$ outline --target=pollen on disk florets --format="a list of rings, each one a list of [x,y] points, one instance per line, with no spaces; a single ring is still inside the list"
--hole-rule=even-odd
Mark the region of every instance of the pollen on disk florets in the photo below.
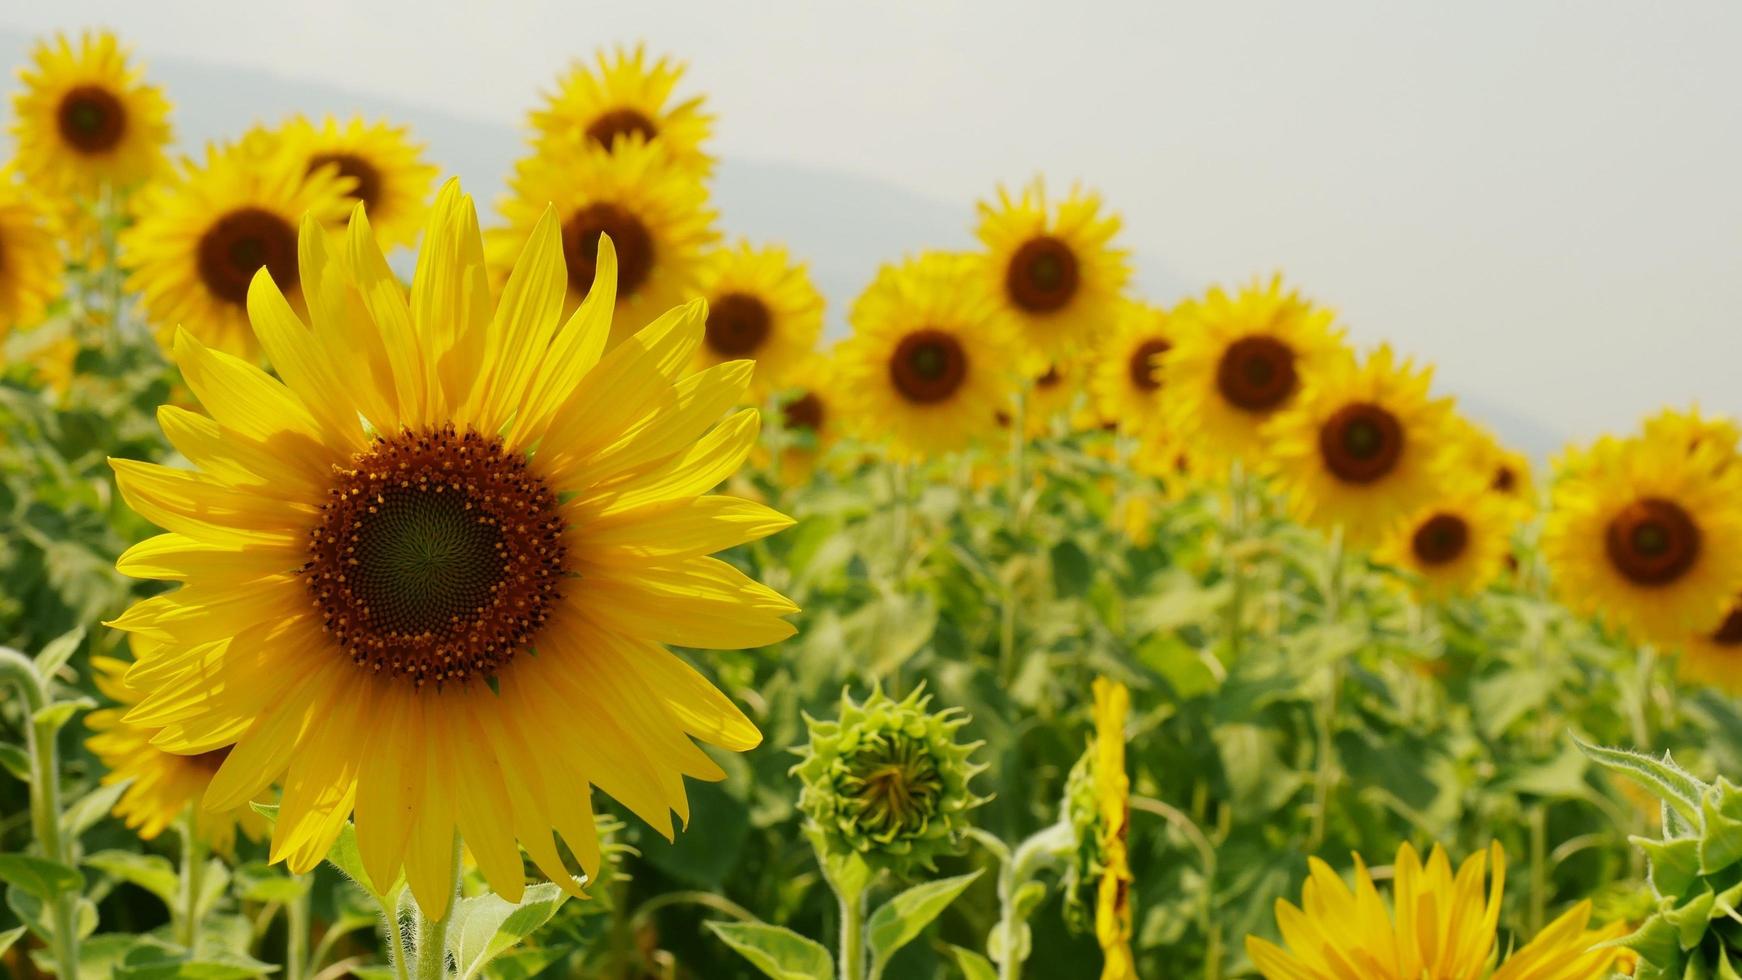
[[[955,736],[970,718],[958,709],[928,713],[929,696],[918,690],[898,703],[876,690],[861,704],[844,695],[839,719],[828,722],[806,717],[810,740],[800,751],[803,760],[791,770],[803,781],[799,804],[830,856],[856,854],[875,870],[889,870],[901,877],[918,868],[933,869],[936,856],[955,852],[968,825],[967,812],[985,802],[968,785],[987,766],[969,761],[981,742],[958,743]]]
[[[319,524],[309,533],[309,559],[301,570],[327,630],[358,665],[416,684],[462,682],[492,674],[532,640],[553,607],[566,566],[557,498],[520,455],[506,450],[501,439],[449,427],[378,437],[370,449],[353,457],[350,468],[338,468]]]

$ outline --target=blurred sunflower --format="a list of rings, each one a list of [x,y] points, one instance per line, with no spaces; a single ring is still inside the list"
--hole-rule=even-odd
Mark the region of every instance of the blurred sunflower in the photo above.
[[[1490,493],[1505,502],[1518,520],[1527,520],[1536,511],[1537,501],[1530,460],[1522,454],[1502,446],[1489,430],[1457,415],[1452,421],[1452,430],[1447,469],[1458,473],[1479,475],[1486,483]]]
[[[1376,555],[1381,561],[1419,576],[1421,594],[1437,600],[1479,593],[1503,571],[1511,542],[1513,515],[1506,501],[1494,495],[1480,482],[1466,479],[1464,487],[1444,495],[1399,523],[1383,542]]]
[[[698,369],[736,359],[753,359],[756,364],[752,392],[759,400],[795,381],[797,370],[811,355],[822,330],[824,304],[804,265],[794,260],[784,247],[774,245],[758,248],[745,242],[716,252],[705,262],[696,290],[708,303],[708,318],[704,341],[695,360]]]
[[[61,293],[64,263],[54,229],[54,217],[41,205],[41,196],[17,184],[9,169],[0,169],[0,339],[16,328],[33,326],[41,321],[50,305]]]
[[[227,747],[194,755],[173,754],[153,745],[155,729],[131,725],[123,716],[141,699],[142,693],[127,686],[122,679],[130,664],[112,657],[92,657],[98,690],[117,705],[93,711],[84,720],[92,735],[85,743],[108,770],[101,779],[103,784],[129,783],[112,811],[143,840],[151,840],[186,813],[193,817],[195,833],[216,852],[231,855],[238,826],[252,841],[264,837],[268,822],[245,802],[236,808],[217,813],[200,810],[197,804],[228,754]],[[269,792],[263,791],[256,802],[271,802]]]
[[[1680,644],[1681,657],[1678,662],[1679,673],[1688,678],[1721,687],[1733,692],[1742,692],[1742,596],[1732,600],[1726,613],[1715,628],[1695,635]]]
[[[686,68],[683,63],[662,57],[650,63],[642,44],[631,50],[617,47],[609,54],[600,49],[592,66],[576,62],[560,81],[556,92],[547,96],[545,105],[531,114],[538,149],[544,151],[585,141],[611,151],[622,138],[631,136],[662,145],[679,168],[706,174],[713,162],[703,151],[713,119],[703,111],[700,96],[677,102],[672,95]]]
[[[1013,390],[1009,342],[985,293],[969,287],[973,260],[961,255],[933,252],[883,267],[849,312],[853,333],[838,349],[842,412],[854,432],[869,442],[886,444],[897,458],[924,458],[962,449],[997,431],[998,415],[1009,403]]]
[[[780,462],[779,477],[788,485],[798,485],[809,482],[817,463],[839,440],[841,427],[837,416],[835,371],[829,358],[813,353],[794,369],[792,383],[776,396],[785,442]]]
[[[1169,424],[1185,441],[1225,467],[1230,461],[1259,462],[1265,451],[1262,427],[1272,416],[1292,406],[1304,384],[1349,359],[1332,312],[1300,297],[1276,276],[1267,283],[1254,282],[1232,296],[1214,286],[1204,296],[1177,310],[1172,326],[1178,336],[1163,365],[1163,383],[1169,387]]]
[[[1737,460],[1742,442],[1742,429],[1733,419],[1723,416],[1705,416],[1695,407],[1685,411],[1666,409],[1646,419],[1642,426],[1642,437],[1645,441],[1685,447],[1689,452],[1706,450],[1718,468],[1726,468]]]
[[[1164,404],[1161,388],[1161,358],[1174,345],[1174,332],[1169,312],[1133,301],[1124,304],[1112,334],[1100,344],[1094,359],[1089,385],[1100,418],[1115,425],[1120,432],[1130,435],[1153,430],[1161,426]]]
[[[1128,253],[1111,245],[1121,223],[1116,215],[1104,214],[1099,197],[1076,188],[1061,202],[1050,203],[1042,181],[1036,178],[1016,198],[1000,186],[995,203],[980,202],[977,235],[986,250],[979,262],[980,274],[1019,346],[1020,369],[1031,377],[1040,376],[1059,361],[1087,348],[1116,321],[1129,273]]]
[[[1090,749],[1071,774],[1068,808],[1078,844],[1069,876],[1077,884],[1093,881],[1096,896],[1095,933],[1103,954],[1102,980],[1135,980],[1138,976],[1131,946],[1134,916],[1131,900],[1132,875],[1128,855],[1130,781],[1126,768],[1126,726],[1130,705],[1130,695],[1125,685],[1098,676],[1092,685],[1095,732]]]
[[[86,32],[81,35],[76,48],[64,34],[37,43],[31,51],[31,64],[19,73],[25,89],[14,97],[15,119],[12,129],[17,165],[30,184],[43,191],[95,200],[103,188],[124,189],[138,184],[162,171],[166,162],[164,149],[172,135],[167,119],[169,104],[156,86],[145,84],[112,31]]]
[[[1076,359],[1054,363],[1031,381],[1022,395],[1022,408],[1025,436],[1032,441],[1057,434],[1060,419],[1064,418],[1071,427],[1081,424],[1086,428],[1099,423],[1087,421],[1094,416],[1082,402],[1085,366]],[[1007,419],[1014,416],[1010,411],[1000,410]]]
[[[594,258],[601,235],[608,235],[615,246],[618,261],[613,324],[609,347],[623,340],[674,305],[694,297],[706,250],[717,238],[705,187],[696,175],[673,166],[667,151],[632,134],[607,151],[590,144],[539,153],[520,162],[499,210],[508,225],[492,233],[486,241],[496,280],[504,279],[548,205],[558,213],[568,287],[564,311],[572,311],[589,295],[595,280]]]
[[[188,160],[174,180],[149,185],[139,200],[139,220],[121,234],[122,261],[129,271],[126,288],[137,294],[161,345],[168,351],[183,328],[205,345],[246,360],[256,359],[259,349],[249,324],[246,306],[250,284],[257,271],[265,267],[297,308],[303,304],[298,265],[297,223],[307,214],[326,224],[345,212],[344,184],[331,167],[310,173],[286,159],[262,160],[235,147],[208,147],[203,164]]]
[[[413,141],[405,127],[353,117],[343,122],[329,116],[318,125],[298,115],[273,134],[273,151],[283,153],[309,173],[328,167],[347,183],[347,204],[362,203],[384,249],[413,244],[424,223],[438,169],[424,160],[424,146]],[[333,220],[334,227],[343,229],[343,212]]]
[[[1510,953],[1490,973],[1504,884],[1505,858],[1497,841],[1488,852],[1471,855],[1453,876],[1446,852],[1436,845],[1424,867],[1412,845],[1401,845],[1394,865],[1393,896],[1388,908],[1364,862],[1357,854],[1353,891],[1325,862],[1309,857],[1310,875],[1303,889],[1301,907],[1279,898],[1274,909],[1284,948],[1253,935],[1246,938],[1247,953],[1266,980],[1575,980],[1600,980],[1607,977],[1619,951],[1593,948],[1627,933],[1625,922],[1589,930],[1591,902],[1581,901],[1542,930],[1532,941]],[[1482,888],[1490,857],[1493,867],[1485,901]]]
[[[1366,547],[1440,492],[1451,416],[1450,400],[1430,398],[1431,368],[1416,369],[1410,360],[1399,361],[1388,346],[1380,346],[1360,366],[1349,360],[1332,366],[1307,383],[1296,402],[1266,425],[1271,471],[1298,520],[1327,529],[1341,526],[1351,542]]]
[[[162,408],[164,432],[194,469],[113,460],[122,498],[167,532],[128,549],[117,564],[126,575],[180,582],[180,588],[136,603],[111,625],[156,645],[127,678],[146,692],[126,720],[162,729],[154,744],[185,755],[231,748],[203,800],[209,810],[233,809],[275,781],[284,787],[270,855],[303,874],[320,862],[353,812],[361,864],[377,882],[404,874],[423,911],[439,919],[449,905],[457,833],[494,891],[514,903],[524,888],[521,847],[550,880],[579,893],[553,841],[553,829],[590,876],[601,864],[591,793],[596,786],[670,838],[673,814],[688,821],[684,777],[719,780],[725,773],[691,738],[742,751],[759,743],[760,732],[732,703],[665,644],[704,649],[756,647],[792,636],[792,603],[709,554],[780,531],[792,521],[760,505],[707,492],[736,470],[756,442],[757,412],[725,413],[743,397],[752,369],[743,361],[684,376],[705,329],[700,301],[672,311],[607,353],[615,256],[604,240],[596,261],[602,289],[565,322],[561,218],[552,210],[536,224],[497,304],[491,305],[475,208],[451,180],[437,195],[408,297],[394,277],[359,207],[339,255],[314,217],[300,227],[300,271],[311,319],[306,327],[268,274],[253,280],[249,316],[282,382],[181,332],[174,353],[187,384],[209,414]]]
[[[1599,616],[1643,641],[1677,646],[1687,638],[1718,630],[1734,598],[1742,592],[1742,468],[1720,466],[1724,450],[1716,443],[1690,449],[1680,442],[1608,441],[1570,456],[1574,467],[1557,475],[1542,535],[1542,551],[1561,599],[1575,611]]]

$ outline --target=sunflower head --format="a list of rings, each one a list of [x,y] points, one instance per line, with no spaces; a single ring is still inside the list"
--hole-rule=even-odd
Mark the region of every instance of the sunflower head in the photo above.
[[[710,133],[713,118],[703,110],[701,97],[678,100],[673,94],[686,69],[683,63],[664,57],[650,61],[642,44],[629,49],[598,50],[591,65],[576,62],[558,84],[557,91],[546,96],[545,104],[530,115],[539,150],[587,143],[608,151],[633,138],[662,145],[678,167],[705,175],[713,164],[703,147]]]
[[[1092,888],[1095,902],[1094,929],[1104,953],[1106,977],[1136,978],[1131,949],[1133,911],[1130,896],[1132,881],[1128,853],[1130,783],[1125,764],[1126,728],[1130,705],[1129,691],[1123,684],[1101,677],[1093,681],[1093,733],[1088,748],[1069,773],[1064,804],[1065,815],[1074,832],[1076,844],[1066,872],[1066,918],[1076,928],[1086,928],[1088,916],[1082,892]]]
[[[1542,550],[1562,600],[1577,611],[1598,615],[1640,640],[1677,646],[1689,637],[1719,632],[1733,600],[1742,590],[1742,468],[1722,466],[1718,446],[1703,446],[1691,451],[1683,444],[1614,439],[1569,456],[1571,468],[1557,474],[1542,537]]]
[[[836,392],[835,373],[831,358],[813,352],[793,369],[788,385],[774,396],[774,403],[779,413],[781,455],[776,476],[788,486],[800,486],[809,482],[817,465],[840,438],[840,425]],[[757,462],[768,467],[772,457],[764,450]]]
[[[1644,420],[1641,436],[1645,441],[1683,447],[1690,453],[1702,453],[1722,470],[1734,464],[1742,452],[1742,427],[1729,417],[1703,415],[1696,406],[1686,411],[1666,409]]]
[[[1275,417],[1265,429],[1271,444],[1268,466],[1297,516],[1304,522],[1326,528],[1342,527],[1353,543],[1369,545],[1438,493],[1447,455],[1450,402],[1429,397],[1431,369],[1418,369],[1383,346],[1358,365],[1349,360],[1333,366],[1308,384],[1291,408]]]
[[[243,140],[257,153],[286,156],[292,169],[299,167],[307,173],[330,169],[344,184],[347,208],[332,220],[333,227],[342,229],[351,205],[362,203],[384,248],[411,244],[424,225],[437,168],[424,160],[424,147],[413,140],[405,127],[353,117],[342,122],[330,115],[317,124],[299,115],[272,131],[256,130]]]
[[[1484,485],[1470,479],[1461,488],[1440,495],[1399,522],[1382,541],[1377,558],[1412,575],[1421,595],[1437,600],[1479,593],[1503,571],[1511,543],[1514,515],[1504,500],[1489,492]]]
[[[750,359],[757,362],[752,390],[759,398],[792,385],[822,332],[824,304],[804,264],[795,260],[784,247],[776,245],[757,247],[742,241],[733,247],[719,249],[707,258],[697,284],[697,293],[708,301],[709,313],[704,342],[696,357],[698,369],[736,359]]]
[[[1121,225],[1118,216],[1104,212],[1098,196],[1075,187],[1062,201],[1049,199],[1043,182],[1038,177],[1014,196],[1001,186],[994,201],[980,203],[977,234],[986,251],[978,260],[980,280],[1018,340],[1023,371],[1037,377],[1057,362],[1086,349],[1117,318],[1122,292],[1130,274],[1128,254],[1111,244]]]
[[[50,305],[61,293],[64,262],[54,231],[54,216],[41,205],[41,196],[18,185],[10,168],[0,169],[0,340],[15,329],[33,326],[41,321]]]
[[[970,781],[987,766],[972,761],[973,753],[983,742],[959,743],[958,734],[970,719],[958,709],[929,712],[930,697],[920,690],[897,702],[877,689],[861,704],[844,694],[838,718],[829,721],[806,717],[809,739],[792,771],[802,782],[799,803],[829,855],[857,855],[875,870],[888,870],[903,878],[921,869],[933,869],[936,857],[957,852],[963,832],[968,829],[968,811],[987,801],[973,792]]]
[[[498,207],[507,224],[490,235],[488,252],[495,279],[500,282],[514,265],[532,231],[548,207],[555,206],[565,262],[566,311],[572,311],[599,285],[614,290],[608,295],[615,304],[613,346],[673,306],[694,296],[705,262],[706,250],[717,238],[706,188],[697,174],[675,166],[665,146],[632,135],[614,143],[611,150],[589,143],[549,146],[518,162],[507,195]],[[615,281],[600,277],[595,259],[602,236],[612,240],[616,256]]]
[[[63,34],[39,42],[32,48],[30,65],[19,73],[25,88],[14,97],[15,121],[12,128],[18,167],[33,186],[93,200],[104,186],[123,191],[156,175],[165,165],[164,148],[169,141],[168,103],[156,87],[145,83],[113,32],[83,32],[76,45]]]
[[[1274,416],[1294,405],[1307,383],[1345,364],[1349,358],[1331,311],[1304,299],[1277,276],[1266,282],[1255,281],[1232,295],[1217,287],[1175,311],[1171,324],[1177,340],[1165,359],[1162,381],[1169,391],[1169,425],[1224,468],[1229,461],[1260,462],[1266,449],[1261,427]]]
[[[1139,434],[1162,427],[1164,404],[1162,380],[1162,360],[1175,344],[1172,314],[1166,311],[1134,301],[1122,305],[1119,318],[1112,332],[1099,346],[1093,364],[1089,385],[1100,418],[1115,425],[1119,431],[1128,434]]]

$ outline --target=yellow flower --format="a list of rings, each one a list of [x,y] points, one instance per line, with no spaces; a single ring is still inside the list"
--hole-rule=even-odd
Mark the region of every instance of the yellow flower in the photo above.
[[[1417,575],[1419,592],[1433,599],[1475,594],[1486,588],[1502,572],[1510,546],[1514,518],[1507,502],[1487,490],[1483,483],[1467,479],[1462,487],[1439,497],[1404,520],[1389,534],[1377,553],[1379,560]]]
[[[102,778],[102,784],[129,783],[113,810],[143,840],[152,840],[199,801],[229,752],[224,748],[193,755],[172,754],[152,744],[156,730],[132,725],[123,718],[130,707],[138,703],[142,694],[123,683],[122,677],[130,664],[110,657],[93,657],[98,689],[118,706],[92,711],[84,720],[92,735],[85,743],[108,770]],[[267,828],[266,821],[247,804],[219,813],[203,812],[196,806],[191,809],[196,833],[216,852],[231,854],[238,825],[250,839],[261,839]],[[270,802],[269,796],[262,793],[258,802]]]
[[[633,136],[663,145],[677,167],[705,174],[713,163],[703,150],[713,119],[703,111],[701,97],[676,102],[673,93],[685,70],[683,63],[662,57],[649,64],[643,45],[638,45],[630,52],[618,46],[609,56],[603,49],[597,52],[592,66],[577,62],[559,82],[557,91],[547,96],[545,105],[531,114],[538,150],[545,151],[586,141],[610,151],[622,137]]]
[[[1101,873],[1097,888],[1096,935],[1104,956],[1102,980],[1138,980],[1131,944],[1134,918],[1130,892],[1133,880],[1128,853],[1130,783],[1125,764],[1125,728],[1130,706],[1129,692],[1124,685],[1099,676],[1093,683],[1095,734],[1093,748],[1093,790],[1098,812],[1097,830],[1101,860]]]
[[[1110,244],[1121,226],[1118,216],[1103,213],[1099,197],[1075,187],[1063,202],[1050,203],[1042,181],[1036,178],[1016,198],[1000,186],[996,203],[980,202],[978,236],[986,251],[978,263],[983,287],[993,295],[1020,348],[1021,369],[1031,377],[1045,373],[1050,366],[1086,349],[1114,323],[1130,272],[1127,253]]]
[[[1298,520],[1328,529],[1341,526],[1352,543],[1369,546],[1401,519],[1432,499],[1440,491],[1451,414],[1450,401],[1430,398],[1431,368],[1416,369],[1410,360],[1400,361],[1383,345],[1358,366],[1349,360],[1333,366],[1309,381],[1292,407],[1276,416],[1264,431],[1270,442],[1270,468]]]
[[[84,32],[75,47],[63,33],[33,46],[32,65],[19,72],[25,89],[14,97],[15,121],[12,128],[17,164],[29,183],[42,191],[95,200],[105,186],[119,190],[139,184],[164,169],[164,147],[169,141],[168,104],[157,87],[143,82],[113,32]]]
[[[132,508],[168,532],[128,549],[117,564],[126,575],[180,582],[179,589],[138,602],[110,625],[158,645],[127,677],[146,692],[128,722],[160,728],[159,747],[188,754],[232,748],[203,799],[208,810],[232,809],[275,781],[284,787],[270,854],[300,874],[316,866],[354,811],[359,858],[374,881],[391,882],[402,868],[420,907],[439,919],[448,905],[456,833],[470,849],[492,889],[513,903],[523,894],[521,846],[546,877],[577,890],[551,836],[554,830],[589,875],[600,867],[592,789],[611,796],[667,837],[689,814],[683,778],[723,779],[723,771],[691,738],[741,752],[759,743],[757,727],[667,644],[703,649],[749,649],[790,637],[792,603],[710,554],[790,527],[790,519],[756,504],[708,492],[740,466],[757,439],[756,411],[726,412],[744,396],[752,366],[738,361],[685,377],[704,330],[704,303],[673,310],[607,353],[616,255],[603,239],[596,262],[601,289],[565,321],[561,221],[554,210],[537,222],[498,302],[492,305],[474,204],[450,180],[435,201],[408,297],[392,274],[360,208],[341,247],[312,217],[301,225],[299,270],[311,317],[305,326],[268,274],[254,278],[249,316],[279,379],[180,333],[174,357],[206,415],[166,407],[159,412],[166,435],[193,470],[114,459],[119,491]]]
[[[612,347],[673,306],[694,297],[706,248],[717,239],[706,189],[697,174],[674,167],[662,144],[650,144],[633,134],[616,142],[610,152],[590,143],[550,149],[520,161],[499,209],[508,226],[492,232],[487,242],[495,279],[504,279],[547,207],[554,205],[558,218],[568,283],[565,311],[572,311],[588,296],[595,282],[595,254],[601,234],[612,238],[618,258]]]
[[[1681,653],[1677,669],[1685,677],[1699,682],[1713,684],[1734,692],[1742,692],[1742,643],[1742,596],[1732,601],[1716,628],[1695,635],[1679,644]]]
[[[705,338],[695,361],[698,369],[736,359],[753,359],[756,364],[752,393],[759,399],[790,385],[799,367],[810,357],[823,328],[823,298],[813,284],[805,267],[780,246],[755,247],[742,242],[735,247],[722,249],[708,258],[696,290],[708,303],[709,313]]]
[[[1169,389],[1169,424],[1187,442],[1212,458],[1210,462],[1224,468],[1233,460],[1257,464],[1266,455],[1262,427],[1271,417],[1293,405],[1304,384],[1348,360],[1340,330],[1333,328],[1334,314],[1284,288],[1280,275],[1265,283],[1255,281],[1231,297],[1218,286],[1176,311],[1173,326],[1179,337],[1163,361],[1163,382]]]
[[[362,203],[384,249],[413,243],[425,221],[437,168],[423,160],[424,147],[411,139],[408,129],[383,122],[370,123],[357,116],[342,122],[330,116],[317,125],[298,115],[270,135],[270,152],[282,153],[307,173],[328,167],[346,182],[346,204]],[[345,215],[341,212],[332,222],[335,228],[343,229]]]
[[[130,269],[126,288],[140,296],[145,313],[164,349],[169,349],[182,328],[206,345],[243,359],[254,360],[259,352],[246,310],[250,283],[258,269],[266,268],[296,307],[301,308],[303,292],[298,273],[297,224],[307,213],[326,223],[345,212],[344,184],[330,168],[311,173],[285,159],[262,160],[238,148],[207,148],[204,163],[187,161],[175,179],[149,185],[138,199],[138,222],[121,234],[122,261]]]
[[[1392,901],[1388,907],[1358,854],[1353,891],[1325,862],[1309,857],[1310,874],[1299,907],[1279,898],[1276,904],[1277,923],[1286,949],[1256,936],[1247,936],[1247,952],[1266,980],[1507,980],[1602,980],[1618,952],[1592,948],[1626,933],[1625,923],[1588,930],[1591,902],[1580,902],[1546,927],[1534,940],[1511,954],[1489,975],[1504,884],[1504,853],[1496,841],[1487,855],[1476,853],[1463,862],[1454,878],[1446,852],[1436,845],[1424,867],[1412,845],[1402,844],[1396,857]],[[1485,900],[1482,888],[1490,857],[1494,867]]]
[[[1742,586],[1742,468],[1721,466],[1723,448],[1715,444],[1689,448],[1682,443],[1605,440],[1589,450],[1572,452],[1570,469],[1557,474],[1542,537],[1542,551],[1562,600],[1575,611],[1599,616],[1642,641],[1676,646],[1689,637],[1717,630]]]
[[[839,440],[841,425],[838,417],[836,373],[830,359],[813,353],[795,370],[793,383],[776,396],[784,444],[777,475],[784,484],[795,486],[810,482],[817,464]],[[768,465],[768,454],[763,452],[759,463]]]
[[[965,448],[997,431],[997,415],[1008,406],[1012,391],[1010,346],[985,295],[969,287],[972,260],[958,255],[934,252],[884,267],[850,310],[851,336],[840,346],[837,360],[843,414],[854,433],[872,443],[886,443],[898,458],[925,458]]]
[[[1453,419],[1447,470],[1461,474],[1469,474],[1485,482],[1490,493],[1505,502],[1518,521],[1528,520],[1536,511],[1537,499],[1529,460],[1522,454],[1502,446],[1490,431],[1458,415]]]
[[[0,169],[0,339],[14,329],[36,325],[42,320],[50,303],[61,294],[64,263],[54,232],[54,218],[41,204],[41,195],[17,184],[8,169]]]
[[[1167,312],[1141,303],[1129,302],[1123,306],[1114,332],[1099,345],[1088,384],[1100,418],[1115,425],[1120,432],[1128,434],[1142,433],[1161,427],[1164,404],[1161,380],[1161,357],[1173,347],[1175,333],[1172,319]]]
[[[1644,421],[1641,436],[1646,441],[1682,446],[1691,452],[1706,449],[1717,467],[1725,468],[1737,460],[1742,436],[1742,428],[1732,419],[1722,416],[1705,416],[1695,407],[1685,411],[1666,409]]]

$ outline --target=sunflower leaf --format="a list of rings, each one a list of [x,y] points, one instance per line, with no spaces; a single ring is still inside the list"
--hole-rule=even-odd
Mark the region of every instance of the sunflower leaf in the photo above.
[[[519,904],[511,903],[493,894],[464,899],[457,905],[449,933],[449,947],[457,966],[460,980],[470,980],[479,974],[488,963],[528,937],[552,917],[568,896],[555,884],[545,883],[526,888]]]
[[[996,969],[989,960],[979,953],[963,947],[952,945],[948,947],[966,980],[997,980]]]
[[[873,973],[880,975],[892,956],[915,938],[970,885],[983,874],[977,870],[972,873],[919,884],[902,892],[877,909],[869,919],[867,930],[868,942],[873,959]]]
[[[829,980],[834,974],[833,957],[823,946],[786,928],[759,922],[741,922],[731,923],[709,922],[708,927],[724,942],[773,980]]]
[[[1596,746],[1575,737],[1574,741],[1583,752],[1604,767],[1632,778],[1650,790],[1689,824],[1695,827],[1701,826],[1700,802],[1706,788],[1699,780],[1677,766],[1667,755],[1661,760],[1645,754],[1622,749]]]
[[[0,879],[45,902],[50,902],[62,894],[82,890],[85,881],[77,869],[42,857],[20,854],[0,854]]]

